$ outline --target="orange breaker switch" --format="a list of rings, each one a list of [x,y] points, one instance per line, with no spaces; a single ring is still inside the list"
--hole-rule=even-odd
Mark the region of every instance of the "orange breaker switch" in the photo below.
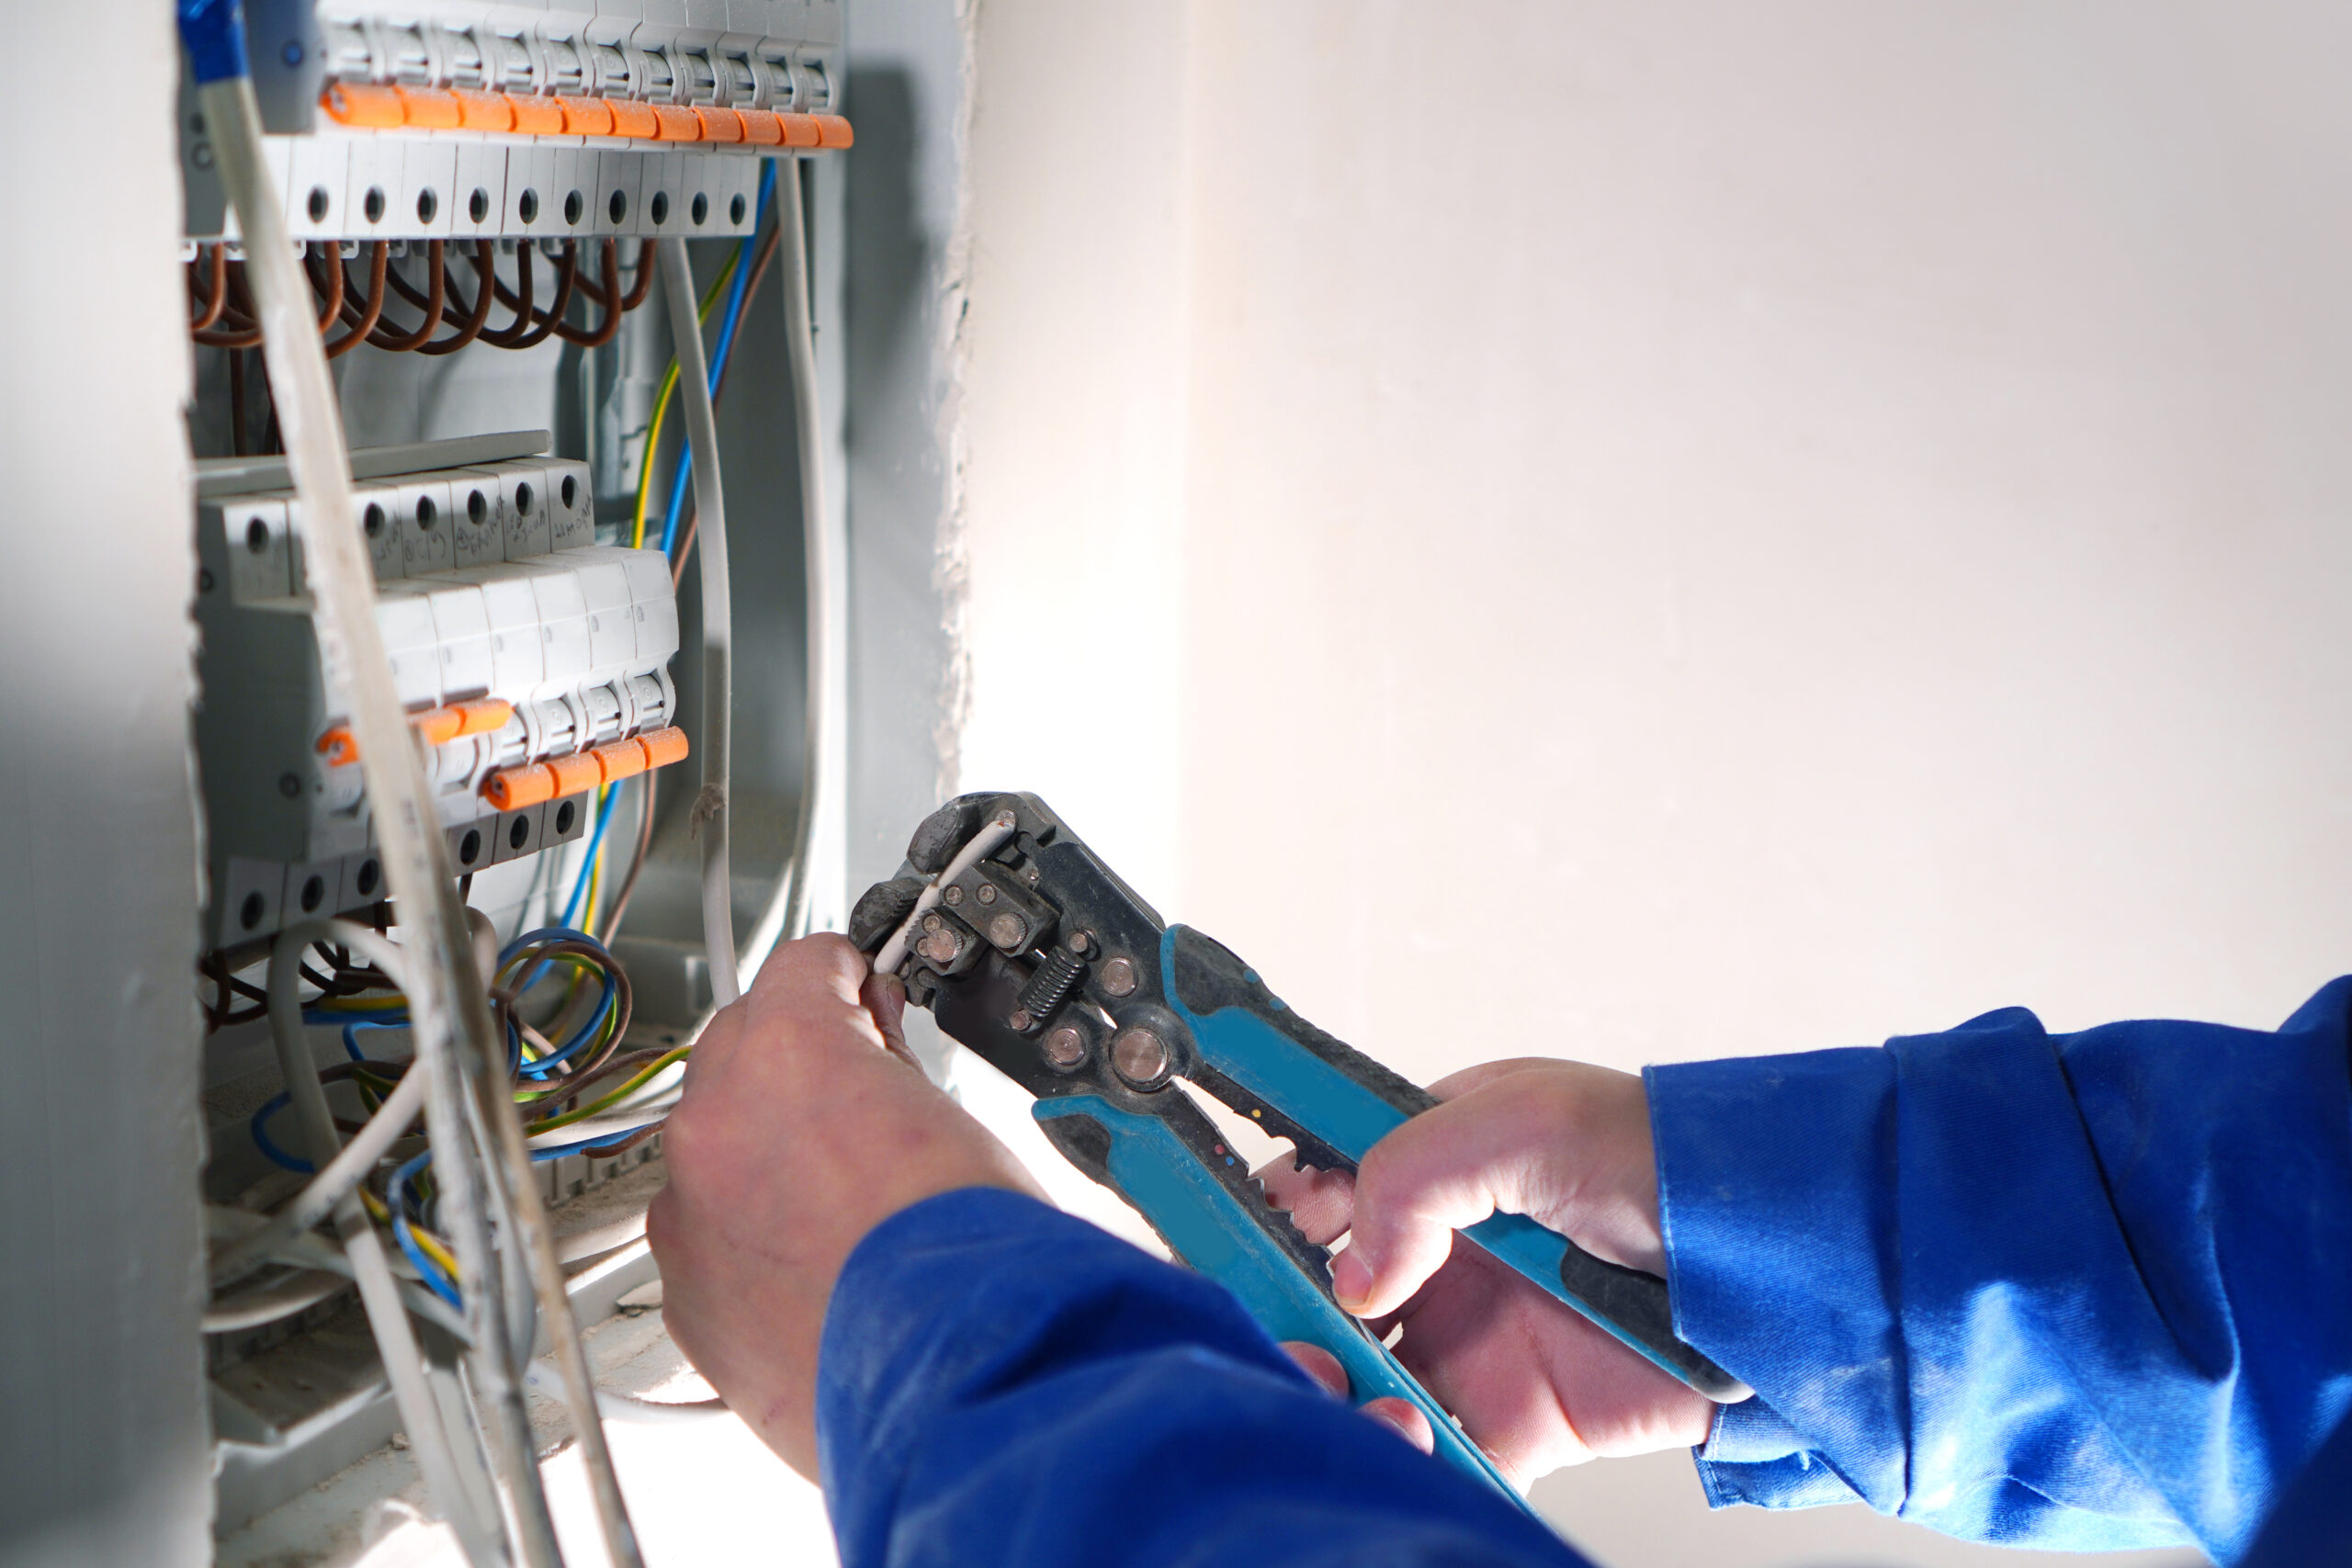
[[[452,93],[445,90],[415,89],[396,86],[392,90],[401,100],[404,113],[404,124],[412,128],[435,130],[458,129],[462,123],[462,107]]]
[[[821,133],[813,116],[785,112],[778,115],[785,145],[794,148],[815,148],[820,145]]]
[[[582,794],[598,787],[604,781],[602,770],[592,753],[581,753],[549,759],[546,764],[556,779],[555,794],[560,795]]]
[[[560,105],[552,98],[515,96],[510,96],[509,101],[514,114],[514,130],[518,133],[540,135],[562,134],[564,129],[564,114]]]
[[[602,770],[604,783],[611,784],[644,772],[649,764],[645,749],[632,738],[596,747],[591,753]]]
[[[748,143],[763,146],[783,145],[784,130],[781,118],[776,112],[754,108],[735,110],[743,123],[745,132],[744,139]]]
[[[614,116],[610,105],[601,98],[573,97],[559,97],[557,101],[562,111],[564,128],[567,133],[605,137],[614,133]]]
[[[331,84],[322,95],[321,104],[330,117],[342,125],[373,129],[396,129],[405,124],[405,109],[399,91],[393,88],[363,84]]]
[[[649,140],[658,137],[658,118],[653,105],[628,100],[606,99],[606,103],[613,117],[612,135]]]
[[[486,779],[481,788],[482,796],[500,812],[526,809],[553,797],[559,793],[554,771],[544,763],[499,770]]]
[[[507,95],[469,89],[451,89],[451,96],[458,104],[461,128],[466,130],[504,132],[512,130],[514,123],[514,110]]]
[[[502,729],[514,718],[512,705],[501,699],[488,698],[463,702],[412,715],[409,719],[428,744],[437,745]],[[329,729],[319,740],[316,748],[331,766],[341,766],[359,760],[356,739],[345,726]]]
[[[646,752],[650,768],[660,768],[684,760],[688,756],[690,748],[686,733],[679,728],[670,727],[636,738]]]
[[[854,132],[849,119],[837,115],[819,115],[811,117],[816,122],[820,134],[820,146],[828,150],[844,150],[854,145]]]
[[[702,123],[691,107],[658,104],[652,106],[657,126],[655,135],[661,141],[694,141],[703,138]]]
[[[744,121],[735,110],[720,107],[696,107],[694,111],[700,124],[703,140],[721,143],[740,143],[747,140]]]

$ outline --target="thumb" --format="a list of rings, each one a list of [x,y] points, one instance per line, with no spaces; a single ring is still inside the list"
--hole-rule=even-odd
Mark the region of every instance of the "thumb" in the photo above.
[[[871,975],[861,987],[860,999],[869,1012],[882,1036],[886,1048],[895,1056],[922,1072],[922,1066],[905,1041],[904,1014],[908,998],[902,982],[894,975]]]
[[[1332,1264],[1333,1290],[1341,1305],[1361,1316],[1379,1316],[1397,1311],[1449,1257],[1455,1230],[1488,1218],[1517,1188],[1514,1151],[1501,1145],[1492,1111],[1476,1093],[1440,1104],[1395,1128],[1365,1155],[1356,1174],[1351,1245]]]

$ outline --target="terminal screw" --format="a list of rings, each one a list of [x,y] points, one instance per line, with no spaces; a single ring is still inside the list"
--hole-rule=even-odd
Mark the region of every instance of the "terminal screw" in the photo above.
[[[1170,1063],[1167,1048],[1159,1036],[1147,1028],[1136,1027],[1125,1031],[1114,1039],[1112,1049],[1112,1064],[1123,1080],[1138,1089],[1154,1089],[1166,1075]]]
[[[1115,998],[1124,998],[1133,993],[1136,988],[1137,979],[1134,964],[1127,957],[1114,957],[1102,967],[1102,981],[1104,991]]]
[[[1057,1067],[1069,1068],[1078,1066],[1086,1057],[1086,1045],[1084,1036],[1077,1028],[1066,1025],[1051,1031],[1044,1040],[1043,1050],[1048,1061]]]

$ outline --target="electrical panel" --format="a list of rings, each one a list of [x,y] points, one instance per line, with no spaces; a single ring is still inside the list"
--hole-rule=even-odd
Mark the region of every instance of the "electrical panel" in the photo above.
[[[662,551],[596,545],[583,464],[534,455],[458,467],[430,467],[430,446],[411,449],[417,468],[358,481],[355,502],[377,580],[377,615],[401,700],[428,742],[427,773],[454,866],[462,874],[582,837],[591,792],[686,755],[669,666],[680,638],[671,566]],[[209,819],[215,944],[224,949],[267,937],[289,921],[371,907],[385,895],[356,750],[322,681],[301,562],[303,522],[290,491],[243,490],[199,498],[198,616],[203,634],[198,742]]]
[[[378,6],[303,1],[251,8],[257,88],[271,116],[264,153],[297,241],[571,240],[623,236],[722,237],[751,232],[760,154],[850,146],[850,123],[836,112],[842,31],[841,1],[696,0],[546,6],[448,3]],[[215,169],[216,153],[192,96],[183,96],[179,116],[189,239],[232,241],[238,233]]]

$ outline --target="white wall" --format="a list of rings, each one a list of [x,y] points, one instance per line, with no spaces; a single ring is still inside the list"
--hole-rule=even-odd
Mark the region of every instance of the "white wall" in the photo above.
[[[2022,1002],[2059,1028],[2155,1012],[2274,1024],[2352,953],[2352,231],[2341,197],[2352,155],[2351,17],[2332,6],[2082,4],[1313,4],[1205,0],[1153,7],[989,0],[979,20],[968,396],[969,787],[1037,787],[1163,908],[1242,950],[1306,1014],[1423,1079],[1475,1059],[1532,1051],[1622,1064],[1868,1042]],[[1815,1536],[1654,1514],[1640,1483],[1595,1476],[1555,1494],[1619,1562],[1781,1562],[1866,1547],[1888,1562],[1958,1562],[1910,1535]]]

